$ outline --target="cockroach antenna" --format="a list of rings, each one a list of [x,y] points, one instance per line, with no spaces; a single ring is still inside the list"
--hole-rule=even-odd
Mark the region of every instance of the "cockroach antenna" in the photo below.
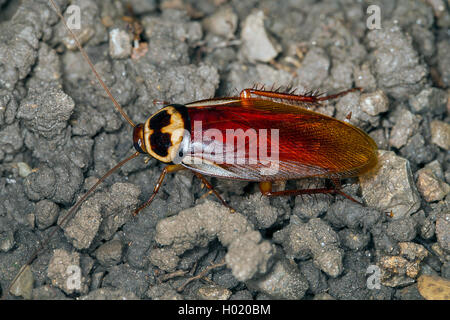
[[[91,60],[84,49],[82,48],[81,44],[76,36],[67,24],[61,12],[54,2],[54,0],[50,0],[51,3],[54,9],[66,28],[73,38],[75,42],[77,47],[87,62],[101,85],[114,104],[116,108],[128,123],[134,128],[135,124],[124,111],[123,109],[114,97],[111,92],[107,86],[101,78],[94,66]]]

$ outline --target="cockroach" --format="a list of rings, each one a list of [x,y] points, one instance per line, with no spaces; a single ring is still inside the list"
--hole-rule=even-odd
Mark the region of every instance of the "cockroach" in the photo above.
[[[346,122],[307,109],[319,105],[323,101],[335,99],[359,88],[354,88],[336,94],[324,96],[315,92],[302,95],[276,90],[267,90],[255,88],[241,90],[240,96],[208,99],[184,104],[167,104],[141,124],[135,124],[123,110],[97,72],[93,64],[76,37],[67,24],[53,0],[49,0],[95,75],[118,111],[133,128],[133,142],[136,152],[110,170],[73,206],[59,224],[64,224],[74,213],[99,184],[124,164],[142,154],[146,154],[166,164],[158,180],[148,201],[135,210],[134,214],[151,204],[158,192],[167,174],[182,170],[191,170],[218,199],[224,205],[233,210],[208,181],[204,176],[257,182],[263,196],[285,196],[323,194],[339,194],[355,202],[359,202],[341,190],[340,179],[360,176],[374,169],[377,163],[377,145],[364,131]],[[273,182],[312,177],[330,179],[335,186],[321,188],[278,191],[272,191]],[[6,294],[25,269],[36,257],[56,231],[55,229],[21,269],[11,283]]]

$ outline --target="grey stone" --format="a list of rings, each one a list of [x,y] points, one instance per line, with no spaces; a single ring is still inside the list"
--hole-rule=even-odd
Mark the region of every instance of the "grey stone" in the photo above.
[[[178,264],[180,259],[179,258],[174,250],[170,248],[156,248],[151,251],[149,257],[151,263],[156,266],[160,269],[169,272],[174,272]]]
[[[415,212],[420,208],[420,199],[412,177],[411,170],[407,159],[396,156],[393,152],[383,151],[379,151],[379,168],[373,176],[362,176],[359,178],[362,190],[363,196],[369,206],[375,207],[381,211],[386,212],[392,211],[394,215],[393,219],[399,219]]]
[[[228,300],[232,294],[232,293],[229,289],[219,286],[215,285],[212,285],[208,286],[204,286],[197,289],[197,295],[199,299],[204,300]]]
[[[82,275],[80,265],[80,255],[76,252],[71,253],[61,249],[54,250],[54,252],[48,267],[48,276],[51,280],[52,284],[69,294],[76,292],[83,293],[87,293],[87,284],[86,286],[87,279]]]
[[[431,122],[431,142],[446,150],[450,150],[450,124],[442,121],[436,120],[435,120]]]
[[[397,117],[397,121],[391,131],[389,142],[393,147],[399,148],[405,145],[410,137],[417,131],[419,126],[419,122],[416,116],[407,110],[402,110],[401,116]]]
[[[95,252],[96,257],[103,266],[107,267],[121,263],[123,247],[121,240],[112,240],[105,243],[100,246]]]
[[[247,16],[247,17],[243,22],[241,34],[242,42],[242,54],[251,62],[259,61],[264,62],[268,62],[276,57],[281,49],[274,39],[270,36],[264,26],[264,15],[263,11],[256,11]]]
[[[413,112],[418,113],[426,113],[430,112],[436,115],[440,115],[444,113],[446,109],[447,99],[448,94],[444,90],[432,87],[434,88],[429,88],[422,90],[418,95],[414,96],[409,99],[409,104],[411,107]]]
[[[229,245],[226,260],[227,264],[232,270],[233,276],[240,281],[244,281],[250,279],[256,275],[267,273],[272,263],[272,257],[274,253],[273,246],[266,241],[263,240],[259,232],[253,231],[254,232],[249,232],[238,238]]]
[[[101,288],[96,290],[92,291],[87,295],[82,296],[81,295],[80,300],[138,300],[138,298],[135,294],[131,292],[127,292],[126,290],[122,289],[105,288]]]
[[[210,32],[228,39],[233,37],[238,25],[238,17],[233,10],[232,6],[223,6],[213,14],[203,19],[202,23],[205,29]]]
[[[430,167],[426,167],[421,169],[417,173],[417,183],[416,181],[417,188],[423,197],[425,201],[430,202],[442,200],[444,198],[450,193],[450,185],[441,180],[443,178],[441,173],[441,179],[436,176],[436,175]]]
[[[274,239],[277,243],[281,243],[288,258],[305,258],[312,256],[316,266],[332,277],[337,277],[343,270],[342,260],[343,256],[343,251],[339,247],[339,239],[337,235],[326,222],[318,218],[310,219],[308,223],[302,223],[296,218],[292,217],[289,226],[279,231],[274,234]]]
[[[147,292],[147,296],[152,299],[155,300],[183,300],[183,296],[176,291],[169,283],[163,283],[152,286],[151,286]]]
[[[151,271],[147,271],[137,270],[129,266],[131,265],[124,263],[117,265],[113,266],[108,269],[108,274],[106,274],[103,280],[102,285],[104,287],[109,287],[126,292],[134,294],[137,298],[144,298],[150,284],[154,284],[154,279]]]
[[[109,50],[110,56],[114,59],[122,59],[126,58],[130,56],[132,51],[131,40],[128,33],[126,31],[115,28],[109,32]]]
[[[270,272],[260,278],[254,279],[247,281],[247,285],[255,290],[258,290],[269,296],[273,299],[281,299],[298,300],[303,298],[308,288],[308,282],[293,261],[283,258],[276,261]]]
[[[366,247],[370,240],[370,235],[366,232],[359,232],[354,230],[348,229],[344,229],[339,232],[339,237],[342,244],[346,247],[352,250],[358,251],[363,249]]]
[[[35,204],[35,211],[36,223],[39,229],[43,229],[47,228],[56,222],[57,218],[59,214],[59,207],[54,203],[48,200],[44,199]]]
[[[441,247],[445,250],[449,252],[450,252],[450,214],[448,213],[440,215],[436,221],[436,233],[438,242]]]
[[[416,236],[416,231],[417,225],[415,219],[411,217],[405,217],[403,218],[394,220],[388,223],[386,231],[388,235],[397,241],[404,242],[413,240]]]
[[[425,64],[421,64],[418,53],[413,49],[411,37],[403,33],[400,26],[390,23],[385,23],[381,29],[367,32],[368,47],[372,49],[370,54],[373,68],[377,79],[378,87],[382,88],[385,92],[398,99],[407,99],[410,94],[417,94],[425,82],[428,74],[428,69]]]
[[[360,97],[360,104],[363,111],[372,116],[375,116],[381,113],[388,111],[389,104],[389,100],[382,90],[377,90],[372,93],[362,94]]]

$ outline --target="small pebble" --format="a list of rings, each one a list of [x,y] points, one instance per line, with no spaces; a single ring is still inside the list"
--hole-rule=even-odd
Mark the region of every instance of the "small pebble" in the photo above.
[[[30,266],[26,266],[25,269],[10,290],[10,293],[16,296],[20,296],[26,299],[31,299],[34,281]]]
[[[19,176],[22,176],[20,177],[24,178],[29,175],[32,171],[32,170],[27,163],[23,162],[19,162],[17,163]]]
[[[416,235],[416,231],[417,225],[416,220],[411,217],[403,217],[405,218],[393,220],[388,222],[386,232],[391,238],[397,241],[402,242],[410,241],[414,239]]]
[[[35,300],[69,300],[62,291],[57,288],[48,285],[44,285],[33,289],[32,294],[32,299]]]
[[[101,288],[90,292],[88,295],[82,296],[78,299],[83,300],[138,300],[138,298],[133,292],[129,292],[123,289],[105,288]]]
[[[345,228],[339,232],[339,237],[341,241],[342,244],[346,247],[352,250],[357,251],[364,249],[366,247],[370,240],[370,233],[358,232],[354,230]]]
[[[229,289],[220,286],[214,285],[210,285],[212,286],[204,286],[197,289],[197,296],[199,299],[206,300],[228,300],[230,297],[232,293]]]
[[[428,251],[421,245],[411,242],[399,242],[400,254],[395,256],[384,256],[380,257],[377,264],[381,270],[381,282],[384,286],[393,287],[399,287],[413,283],[415,278],[419,275],[420,265],[423,259],[428,255]]]
[[[225,6],[217,10],[213,15],[209,16],[203,20],[203,25],[206,30],[219,36],[221,36],[227,39],[232,38],[237,28],[238,22],[238,17],[230,6]]]
[[[446,150],[450,150],[450,124],[442,121],[436,120],[435,120],[431,122],[431,142]]]
[[[397,117],[397,121],[391,131],[390,136],[389,142],[392,146],[396,148],[400,148],[406,144],[408,140],[418,129],[419,122],[417,118],[414,114],[407,110],[402,110],[401,115]]]
[[[442,248],[450,252],[450,213],[446,213],[439,216],[436,221],[436,233],[438,242],[441,248]]]
[[[39,229],[43,230],[47,228],[55,223],[58,217],[59,213],[59,207],[53,202],[45,199],[36,203],[35,207],[35,211],[36,223]]]
[[[417,287],[417,283],[414,283],[398,290],[397,291],[395,295],[398,299],[403,300],[423,300],[423,298],[420,294]]]
[[[422,195],[426,202],[430,202],[437,201],[441,200],[449,194],[450,194],[450,185],[438,178],[430,168],[423,168],[418,171],[418,176],[416,186],[417,184],[417,188]]]
[[[131,54],[132,49],[130,36],[126,31],[118,29],[114,29],[110,31],[109,38],[109,50],[110,56],[114,59],[123,59],[129,57]]]
[[[47,273],[48,276],[51,280],[51,284],[61,289],[68,294],[76,292],[84,292],[88,289],[85,283],[86,279],[81,275],[80,257],[79,253],[75,252],[71,253],[62,249],[55,249],[48,266]]]
[[[101,264],[106,267],[112,266],[120,263],[122,256],[123,246],[121,240],[113,240],[103,244],[95,251],[95,255]]]
[[[86,201],[77,212],[73,218],[63,227],[66,237],[70,239],[75,247],[79,249],[84,249],[89,247],[97,233],[99,229],[102,218],[100,211],[100,207],[98,203],[93,204],[93,201]]]
[[[0,251],[3,252],[7,252],[13,248],[15,243],[14,238],[14,232],[11,230],[4,230],[0,231]]]
[[[269,273],[260,278],[253,280],[247,281],[247,286],[256,290],[260,291],[274,299],[283,299],[298,300],[303,298],[309,285],[306,279],[293,261],[283,258],[277,261]]]
[[[418,113],[424,113],[428,112],[437,115],[441,115],[446,111],[447,99],[447,94],[444,90],[436,88],[428,88],[421,91],[418,95],[414,96],[409,99],[409,104],[413,112]]]
[[[269,36],[264,26],[264,15],[263,11],[257,11],[250,14],[243,23],[241,34],[242,42],[242,51],[244,55],[249,61],[254,62],[254,61],[269,62],[277,56],[281,49],[274,39]]]
[[[147,296],[153,300],[183,300],[183,296],[176,291],[169,283],[165,282],[165,283],[158,284],[153,286],[150,286],[147,292]]]
[[[302,223],[297,217],[293,216],[289,225],[283,229],[275,233],[273,238],[276,243],[281,243],[288,258],[293,259],[304,259],[312,256],[315,266],[319,268],[331,277],[337,277],[343,272],[343,264],[342,262],[344,254],[343,250],[339,246],[339,239],[338,235],[326,222],[321,219],[317,218],[310,219],[307,223]]]
[[[450,280],[448,280],[438,276],[422,275],[418,279],[418,289],[420,293],[425,299],[430,300],[450,300]]]
[[[337,300],[329,294],[327,293],[319,293],[314,296],[313,300]]]
[[[370,207],[378,208],[380,211],[387,212],[393,211],[393,219],[399,219],[415,212],[420,208],[420,198],[413,180],[410,166],[407,159],[397,156],[394,152],[388,151],[379,151],[378,156],[379,162],[378,169],[372,174],[364,175],[359,177],[360,182],[364,199]]]
[[[362,94],[360,97],[360,105],[362,110],[371,116],[375,116],[379,114],[387,111],[389,106],[389,99],[382,90],[377,90],[372,93]]]
[[[156,266],[160,269],[169,272],[174,272],[180,260],[180,259],[172,248],[156,248],[151,251],[149,257],[151,263]]]

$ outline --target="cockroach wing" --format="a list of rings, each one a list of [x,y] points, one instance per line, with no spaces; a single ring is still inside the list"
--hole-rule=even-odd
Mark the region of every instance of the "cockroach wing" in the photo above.
[[[206,175],[219,177],[253,181],[270,181],[294,179],[309,177],[343,178],[361,175],[374,167],[377,162],[375,142],[363,131],[347,123],[306,109],[301,106],[288,104],[262,99],[223,98],[195,102],[187,105],[191,128],[191,143],[181,163],[188,168]]]

